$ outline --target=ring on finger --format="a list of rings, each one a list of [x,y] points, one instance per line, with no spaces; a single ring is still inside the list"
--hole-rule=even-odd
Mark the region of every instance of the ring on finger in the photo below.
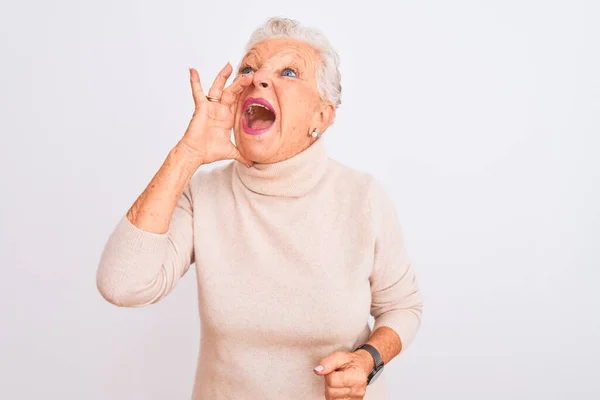
[[[215,102],[219,102],[220,100],[221,99],[213,96],[211,96],[207,95],[206,98],[210,101]]]

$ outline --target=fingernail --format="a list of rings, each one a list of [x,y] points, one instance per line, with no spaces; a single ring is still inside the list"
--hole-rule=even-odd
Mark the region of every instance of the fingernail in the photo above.
[[[322,372],[324,369],[325,368],[321,365],[319,365],[313,369],[317,372]]]

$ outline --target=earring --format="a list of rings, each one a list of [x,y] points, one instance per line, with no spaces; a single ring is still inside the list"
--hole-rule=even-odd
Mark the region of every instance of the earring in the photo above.
[[[319,133],[317,128],[315,128],[310,135],[311,137],[316,138],[320,137],[320,133]]]

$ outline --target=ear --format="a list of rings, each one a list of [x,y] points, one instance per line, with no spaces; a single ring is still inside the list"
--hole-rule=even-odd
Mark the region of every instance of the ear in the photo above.
[[[321,107],[318,118],[319,118],[318,125],[319,132],[325,132],[334,120],[336,112],[336,108],[332,103],[328,102],[324,102]]]

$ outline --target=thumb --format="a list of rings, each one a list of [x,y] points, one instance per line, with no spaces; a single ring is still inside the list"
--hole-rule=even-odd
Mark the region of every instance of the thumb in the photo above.
[[[350,355],[346,352],[338,351],[321,360],[319,364],[314,368],[314,372],[318,375],[322,376],[327,375],[336,370],[340,368],[346,364],[350,361]]]

